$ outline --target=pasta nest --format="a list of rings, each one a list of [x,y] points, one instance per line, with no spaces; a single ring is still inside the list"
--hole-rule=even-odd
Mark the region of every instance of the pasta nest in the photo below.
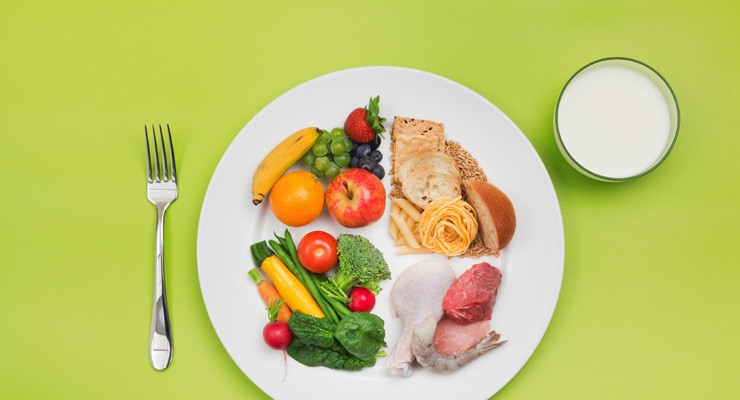
[[[457,256],[463,254],[468,248],[477,235],[478,231],[478,225],[475,212],[472,206],[460,197],[453,198],[449,197],[440,197],[428,204],[422,213],[418,227],[422,244],[427,248],[435,252],[450,256]]]

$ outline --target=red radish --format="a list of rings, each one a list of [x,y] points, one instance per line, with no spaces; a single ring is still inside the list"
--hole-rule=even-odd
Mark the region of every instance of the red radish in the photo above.
[[[266,344],[270,347],[277,350],[284,350],[290,343],[292,339],[292,334],[287,323],[277,320],[278,313],[282,306],[283,301],[275,300],[267,307],[269,321],[263,329],[263,338]]]
[[[348,306],[349,309],[354,312],[370,312],[374,307],[376,301],[375,296],[369,289],[362,287],[356,287],[351,290],[349,294],[350,302]]]
[[[263,332],[263,337],[267,345],[276,350],[284,350],[290,343],[292,339],[292,335],[286,323],[279,321],[272,321],[265,325]]]

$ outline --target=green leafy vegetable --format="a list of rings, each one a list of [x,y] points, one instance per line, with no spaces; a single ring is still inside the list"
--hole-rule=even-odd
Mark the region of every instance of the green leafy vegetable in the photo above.
[[[304,314],[300,311],[294,311],[288,323],[289,327],[295,338],[286,349],[288,355],[302,364],[309,366],[325,366],[329,368],[353,371],[375,365],[376,356],[385,354],[379,351],[380,347],[385,345],[384,339],[385,333],[383,320],[375,315],[367,313],[351,313],[343,318],[338,325],[327,318],[318,318]]]
[[[307,344],[299,340],[293,340],[286,349],[287,354],[294,359],[302,364],[313,367],[316,366],[323,366],[334,369],[351,371],[355,371],[375,365],[376,359],[362,360],[352,355],[336,341],[332,346],[328,348]]]
[[[323,347],[328,348],[335,344],[334,333],[338,325],[327,318],[317,318],[305,314],[297,309],[291,316],[288,325],[295,338],[307,345]]]
[[[338,240],[339,263],[337,267],[337,273],[326,283],[322,285],[323,289],[333,297],[345,302],[350,302],[346,294],[350,289],[356,286],[366,287],[376,294],[380,292],[379,281],[391,279],[391,274],[381,252],[366,238],[360,235],[340,234]]]
[[[386,346],[385,340],[384,320],[373,314],[365,312],[355,312],[346,316],[338,323],[334,336],[345,349],[354,356],[363,360],[367,360],[374,359],[381,347]]]

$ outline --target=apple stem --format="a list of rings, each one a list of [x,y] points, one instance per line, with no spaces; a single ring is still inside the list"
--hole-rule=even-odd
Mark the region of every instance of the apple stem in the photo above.
[[[349,190],[348,183],[345,181],[342,182],[345,189],[350,200],[352,200],[353,194],[352,196],[352,192]]]

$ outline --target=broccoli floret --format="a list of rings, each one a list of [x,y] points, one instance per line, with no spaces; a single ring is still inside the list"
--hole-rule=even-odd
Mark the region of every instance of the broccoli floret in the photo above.
[[[381,252],[371,244],[369,240],[362,236],[349,234],[339,234],[338,242],[339,263],[337,267],[337,273],[329,279],[332,284],[340,292],[332,291],[339,297],[355,286],[364,286],[376,294],[380,292],[379,281],[391,279],[391,274]]]

